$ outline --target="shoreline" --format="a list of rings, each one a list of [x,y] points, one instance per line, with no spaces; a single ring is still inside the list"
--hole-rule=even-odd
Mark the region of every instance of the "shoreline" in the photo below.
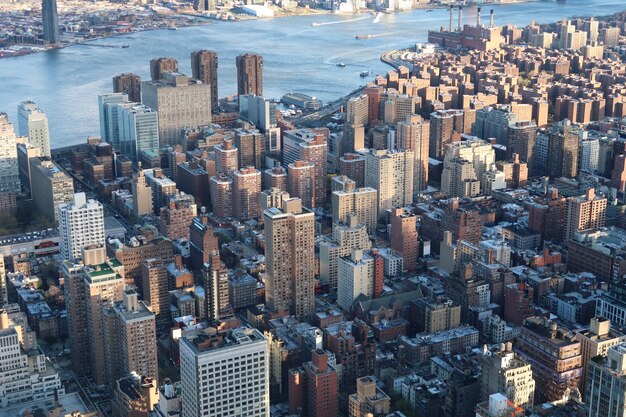
[[[161,30],[169,30],[170,26],[179,29],[201,26],[217,23],[236,23],[253,20],[264,20],[281,19],[290,17],[313,16],[319,15],[356,16],[367,14],[375,15],[379,13],[394,14],[415,11],[448,9],[451,5],[437,4],[418,4],[410,9],[389,11],[387,10],[379,11],[366,9],[349,13],[335,13],[329,10],[304,8],[298,7],[295,12],[289,12],[284,9],[277,8],[282,12],[271,17],[258,17],[250,15],[232,14],[236,18],[232,20],[216,18],[205,16],[199,14],[177,13],[172,17],[178,16],[198,20],[196,22],[174,26],[166,25],[159,27],[137,30],[124,33],[116,33],[90,38],[60,46],[50,46],[46,47],[45,45],[16,44],[8,46],[6,49],[17,46],[25,48],[35,47],[46,49],[40,50],[33,50],[19,54],[4,56],[0,56],[0,60],[23,57],[55,50],[59,50],[78,45],[84,45],[96,41],[106,39],[112,39],[139,33],[156,31]],[[472,4],[464,5],[464,7],[474,7],[496,5],[500,6],[510,4],[515,4],[535,2],[541,0],[511,0],[504,2],[495,2],[480,4]],[[297,11],[306,11],[301,14]]]

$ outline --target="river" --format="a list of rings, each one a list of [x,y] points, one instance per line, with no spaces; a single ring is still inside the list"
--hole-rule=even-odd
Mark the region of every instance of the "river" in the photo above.
[[[181,72],[190,73],[189,53],[197,49],[215,49],[219,57],[219,92],[222,97],[236,92],[235,56],[244,52],[255,52],[264,56],[264,92],[266,97],[277,98],[288,92],[302,92],[316,96],[325,102],[335,100],[368,81],[358,76],[361,71],[372,70],[379,75],[391,69],[378,59],[385,50],[405,48],[415,43],[426,41],[427,31],[448,24],[448,10],[436,9],[431,12],[420,10],[382,15],[376,24],[373,16],[354,15],[315,15],[235,22],[216,22],[202,26],[145,32],[95,41],[104,44],[130,44],[129,48],[96,47],[85,44],[42,53],[0,60],[0,110],[8,113],[12,121],[16,123],[18,102],[33,99],[48,115],[53,148],[85,142],[87,135],[99,135],[97,94],[111,91],[111,77],[122,72],[135,72],[145,79],[149,78],[149,59],[160,56],[176,57],[179,61]],[[532,2],[482,7],[483,23],[488,21],[489,9],[494,8],[496,25],[509,23],[524,26],[533,19],[540,23],[553,22],[565,17],[588,15],[607,15],[626,8],[624,0],[541,0]],[[464,10],[464,23],[475,22],[476,7]],[[383,35],[367,39],[354,39],[359,34]],[[312,22],[323,23],[337,23],[312,26]],[[346,67],[337,67],[338,62],[346,63]]]

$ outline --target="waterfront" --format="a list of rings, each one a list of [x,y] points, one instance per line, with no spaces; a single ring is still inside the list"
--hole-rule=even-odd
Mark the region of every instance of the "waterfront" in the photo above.
[[[0,111],[7,111],[12,121],[16,122],[16,107],[21,100],[32,99],[48,114],[53,148],[84,142],[87,135],[99,134],[97,94],[111,91],[111,77],[120,72],[134,72],[147,79],[149,59],[159,56],[170,56],[179,59],[181,72],[189,73],[189,53],[196,49],[215,49],[219,56],[219,81],[220,97],[236,92],[235,56],[248,50],[264,56],[264,88],[266,97],[278,97],[287,92],[296,91],[314,95],[326,102],[337,99],[369,80],[359,77],[360,71],[371,70],[377,75],[391,69],[379,60],[380,54],[388,50],[408,47],[413,43],[426,41],[427,31],[448,24],[448,12],[442,8],[429,12],[422,10],[383,15],[376,24],[373,15],[361,20],[349,15],[319,15],[299,16],[268,20],[257,20],[232,23],[224,22],[203,26],[183,28],[176,31],[163,30],[139,33],[96,41],[108,44],[129,44],[130,48],[105,48],[83,45],[26,56],[0,60],[0,77],[4,85],[0,98]],[[495,10],[497,24],[527,25],[532,19],[542,23],[576,15],[606,15],[625,9],[624,0],[564,0],[486,6]],[[475,8],[467,8],[464,15],[464,23],[475,22]],[[366,39],[354,39],[359,34],[382,35]],[[310,26],[313,22],[337,24]],[[336,66],[339,61],[347,64],[343,68]]]

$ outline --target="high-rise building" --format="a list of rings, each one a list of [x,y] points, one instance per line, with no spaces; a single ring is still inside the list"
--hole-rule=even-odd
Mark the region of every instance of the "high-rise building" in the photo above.
[[[516,113],[512,110],[511,105],[500,105],[496,107],[492,106],[484,107],[476,112],[476,120],[472,127],[472,135],[485,140],[492,138],[496,139],[496,144],[507,146],[507,130],[510,124],[516,121],[531,120],[532,108],[530,105],[524,105],[529,111],[525,117],[517,117]]]
[[[469,184],[475,186],[480,185],[479,180],[480,182],[484,175],[495,163],[495,152],[492,146],[488,143],[479,139],[471,139],[460,142],[457,142],[447,145],[445,153],[441,184],[442,191],[454,197],[466,197],[474,195],[474,191],[469,192],[465,187]],[[486,192],[489,190],[482,190],[481,191]]]
[[[287,192],[288,188],[288,175],[286,170],[282,167],[273,167],[275,168],[270,168],[264,171],[264,176],[263,181],[265,189],[269,189],[276,188],[282,191]]]
[[[385,415],[390,412],[391,401],[389,396],[377,386],[375,381],[370,375],[357,379],[356,384],[356,393],[349,395],[348,405],[349,417],[364,417],[380,415]]]
[[[589,408],[589,417],[596,416],[611,416],[622,417],[626,415],[625,400],[626,402],[626,382],[624,377],[626,370],[626,343],[620,343],[608,349],[606,357],[599,356],[594,358],[589,362],[588,379],[585,392],[585,403]]]
[[[151,378],[139,376],[138,374],[131,374],[115,381],[111,405],[112,415],[120,417],[132,417],[138,415],[144,415],[155,412],[155,405],[160,403],[159,389],[156,381]],[[162,404],[166,414],[173,410],[166,406],[175,401],[167,402],[166,394],[162,393],[162,396],[165,400]],[[165,385],[172,388],[172,385]]]
[[[315,166],[312,162],[297,160],[296,161],[288,165],[288,172],[287,179],[288,185],[287,189],[290,196],[300,199],[305,207],[310,208],[314,208],[316,203],[315,174]]]
[[[112,387],[118,379],[131,374],[136,374],[156,381],[158,377],[157,342],[156,333],[155,314],[148,308],[144,302],[138,300],[138,295],[133,289],[128,289],[123,292],[123,300],[115,302],[112,306],[105,311],[107,323],[105,330],[105,341],[109,363],[107,363],[108,383]]]
[[[113,375],[111,366],[117,360],[111,356],[117,352],[113,348],[108,346],[106,336],[107,321],[105,315],[105,310],[123,298],[124,287],[123,266],[114,260],[94,265],[85,265],[82,270],[85,299],[85,310],[81,313],[86,315],[87,335],[88,340],[91,375],[96,384],[113,384],[114,380],[110,379]]]
[[[488,351],[484,354],[482,362],[482,369],[481,400],[486,401],[491,394],[496,393],[503,393],[512,403],[525,409],[533,408],[535,389],[535,382],[533,378],[533,372],[530,363],[515,354],[512,349],[512,343],[508,342],[497,351],[492,352]]]
[[[142,296],[156,317],[157,328],[167,329],[171,321],[170,301],[168,273],[167,268],[170,260],[151,258],[143,261],[141,265],[141,270]]]
[[[391,248],[402,254],[404,269],[410,272],[415,272],[417,269],[417,263],[419,255],[419,246],[417,230],[417,216],[406,209],[398,208],[391,209],[391,234],[390,238],[391,242]]]
[[[233,184],[233,208],[234,212],[233,216],[237,219],[244,221],[261,217],[260,203],[261,181],[261,172],[252,167],[247,167],[236,171],[232,174]]]
[[[438,159],[442,159],[444,155],[446,145],[452,142],[452,138],[454,131],[454,117],[452,113],[444,111],[438,111],[430,114],[430,133],[429,156]]]
[[[582,386],[587,388],[589,380],[588,377],[591,360],[596,357],[606,357],[608,353],[609,348],[618,344],[626,342],[626,334],[611,330],[611,324],[610,320],[600,317],[595,317],[590,320],[589,330],[580,330],[576,332],[576,338],[581,344],[581,348],[583,372],[581,379]],[[586,396],[586,391],[582,393]]]
[[[161,235],[171,240],[185,239],[189,239],[189,227],[197,214],[197,208],[194,197],[191,195],[180,192],[175,195],[169,197],[167,206],[161,208],[159,217],[158,228]]]
[[[265,141],[265,136],[257,130],[249,130],[237,129],[235,132],[234,144],[238,151],[238,163],[239,167],[253,167],[260,170],[264,167]]]
[[[165,72],[160,79],[142,82],[142,103],[158,112],[159,141],[161,146],[182,144],[182,132],[184,128],[195,128],[211,125],[211,86],[190,78],[176,72]]]
[[[158,116],[157,112],[147,106],[137,103],[117,106],[118,136],[118,149],[131,160],[135,161],[139,160],[142,152],[147,151],[156,151],[160,148],[159,133]]]
[[[546,168],[546,174],[553,178],[565,177],[572,178],[578,176],[579,140],[578,132],[573,128],[568,120],[565,120],[552,127],[549,135],[548,150]]]
[[[182,386],[182,417],[216,417],[220,416],[247,417],[270,417],[269,390],[269,351],[267,339],[257,329],[239,328],[224,334],[201,334],[192,340],[182,337],[180,341],[181,382]]]
[[[329,285],[331,291],[336,291],[338,283],[338,262],[340,257],[346,256],[350,255],[353,249],[359,249],[366,251],[372,247],[365,224],[357,224],[357,219],[355,214],[349,214],[345,224],[334,223],[333,227],[332,240],[322,241],[318,244],[319,249],[320,269],[320,281]]]
[[[516,343],[516,353],[531,364],[536,385],[535,394],[535,403],[562,399],[566,391],[580,388],[580,380],[582,373],[582,359],[580,342],[575,340],[573,333],[566,328],[561,327],[554,321],[541,317],[534,316],[526,319],[521,329],[521,334]]]
[[[253,94],[257,96],[263,96],[263,58],[259,55],[248,53],[236,57],[238,96]]]
[[[74,184],[72,178],[56,164],[47,158],[31,158],[29,162],[32,182],[32,197],[36,207],[43,214],[47,216],[50,221],[55,222],[57,218],[59,205],[72,203],[74,196]]]
[[[143,169],[141,169],[141,162],[139,168],[136,174],[133,174],[133,177],[131,181],[131,190],[133,201],[133,216],[139,217],[151,213],[153,208],[152,203],[152,188],[147,184]]]
[[[338,373],[329,363],[328,353],[321,349],[316,349],[311,352],[311,361],[304,363],[301,368],[296,368],[289,371],[289,409],[290,413],[298,414],[311,417],[333,417],[338,415]]]
[[[215,152],[215,162],[216,172],[219,174],[229,175],[236,171],[239,167],[238,163],[239,155],[238,148],[233,143],[232,139],[224,139],[222,143],[215,146],[214,150]]]
[[[233,217],[233,207],[232,203],[233,193],[233,180],[229,176],[219,173],[215,176],[211,177],[210,182],[211,201],[214,214],[219,218],[225,219]]]
[[[17,316],[26,315],[20,311],[16,313],[10,313],[4,309],[0,309],[0,346],[2,346],[2,354],[0,358],[0,368],[2,372],[0,379],[0,390],[3,394],[0,398],[0,407],[4,409],[22,406],[25,402],[38,401],[52,401],[65,393],[65,389],[58,374],[35,340],[30,343],[25,340],[25,335],[28,331],[24,327],[28,323],[21,323]],[[34,335],[30,336],[34,339]]]
[[[60,239],[60,251],[63,259],[71,261],[81,258],[81,251],[86,247],[94,245],[104,247],[105,243],[104,216],[102,204],[94,200],[87,200],[85,193],[74,193],[72,202],[68,204],[63,204],[58,207],[58,212],[57,216]]]
[[[567,199],[563,196],[559,195],[558,189],[550,189],[547,194],[541,197],[534,198],[528,205],[529,215],[528,226],[530,230],[541,233],[543,240],[555,242],[559,242],[563,239],[566,220],[567,206]]]
[[[119,108],[124,105],[129,105],[128,96],[124,93],[110,93],[98,95],[98,103],[100,127],[100,135],[102,140],[111,144],[115,149],[119,149]]]
[[[189,235],[191,266],[192,270],[198,270],[205,264],[209,262],[210,254],[219,251],[218,239],[215,235],[212,226],[209,224],[207,214],[203,210],[199,217],[194,218],[190,228]]]
[[[270,208],[282,208],[282,201],[290,198],[289,193],[283,191],[278,188],[271,188],[266,190],[265,190],[260,193],[260,202],[261,210],[263,211]]]
[[[362,153],[366,159],[365,176],[365,186],[378,190],[378,213],[380,217],[385,211],[397,207],[403,207],[412,203],[413,199],[413,185],[414,153],[411,151],[401,151],[375,150],[371,149]]]
[[[137,75],[133,73],[123,73],[113,77],[112,81],[113,85],[113,89],[114,93],[125,93],[128,97],[129,101],[138,103],[141,102],[141,78]]]
[[[347,153],[339,158],[339,174],[344,175],[354,181],[356,188],[364,187],[365,179],[365,160],[362,155],[353,153]]]
[[[227,317],[232,316],[232,309],[230,305],[230,290],[229,285],[228,268],[221,262],[218,251],[213,251],[209,257],[209,263],[204,265],[202,271],[206,288],[206,309],[208,319],[212,321],[218,321]]]
[[[57,0],[42,0],[42,12],[43,34],[43,38],[46,43],[54,44],[58,44],[60,40],[59,33],[59,23],[57,5]]]
[[[302,201],[296,197],[283,201],[282,208],[271,208],[264,211],[265,232],[266,280],[266,301],[270,309],[274,311],[289,311],[296,316],[298,320],[306,320],[314,314],[315,310],[314,278],[315,274],[314,225],[314,214],[302,206]]]
[[[533,302],[534,290],[531,286],[523,282],[521,283],[513,283],[504,287],[504,312],[503,317],[505,321],[519,325],[523,323],[525,319],[533,315],[534,313],[534,306]]]
[[[507,158],[511,159],[513,154],[515,153],[519,155],[521,161],[528,163],[528,170],[532,173],[534,173],[534,151],[537,134],[537,125],[532,121],[522,121],[509,124],[507,136],[508,137],[507,152]]]
[[[48,123],[48,119],[45,113],[37,107],[35,103],[31,101],[23,101],[18,107],[18,124],[20,136],[27,136],[30,144],[39,148],[42,156],[50,157],[51,153]]]
[[[611,175],[611,186],[621,192],[626,194],[626,155],[622,154],[616,156],[614,166]]]
[[[454,304],[450,299],[440,298],[434,301],[426,299],[421,299],[414,301],[410,308],[416,311],[415,318],[411,320],[414,321],[418,332],[435,333],[452,329],[460,326],[461,314],[461,306]]]
[[[419,116],[418,115],[408,116],[406,120],[398,122],[396,128],[396,148],[412,151],[414,155],[413,186],[413,195],[414,201],[417,197],[418,193],[426,189],[428,181],[428,171],[430,136],[430,124]]]
[[[191,59],[192,77],[203,82],[205,84],[209,84],[211,87],[211,106],[213,111],[216,112],[219,107],[218,82],[218,59],[217,52],[206,50],[199,50],[191,52]]]
[[[20,190],[18,159],[16,142],[17,138],[13,126],[9,121],[6,113],[0,113],[0,211],[13,211],[16,207],[16,195]]]
[[[165,206],[167,204],[169,197],[175,195],[177,192],[176,183],[163,174],[162,168],[157,168],[155,169],[143,170],[147,184],[152,188],[152,204],[154,213],[157,214],[160,212],[160,208]]]
[[[309,206],[304,201],[303,204],[308,207],[323,207],[326,197],[327,179],[328,139],[329,133],[328,129],[301,129],[285,131],[283,135],[283,164],[288,166],[297,161],[311,162],[314,166],[314,171],[312,177],[314,184],[313,205]],[[289,191],[292,196],[299,196]]]
[[[31,196],[32,184],[30,165],[30,158],[41,157],[41,152],[39,148],[27,143],[17,143],[17,153],[19,174],[19,178],[22,188],[22,190]]]
[[[158,81],[164,78],[164,73],[169,72],[177,73],[179,69],[178,61],[173,58],[161,57],[159,58],[155,58],[150,61],[150,72],[152,81]]]
[[[8,297],[7,282],[5,276],[6,271],[5,266],[4,257],[0,257],[0,277],[3,277],[0,280],[0,308],[3,308],[8,302]]]
[[[564,241],[567,242],[573,239],[576,233],[605,226],[607,199],[601,196],[597,196],[594,188],[589,188],[584,196],[576,197],[571,197],[567,199],[567,208],[565,224]]]
[[[372,235],[376,233],[376,228],[378,217],[378,193],[376,189],[371,187],[355,188],[355,184],[352,180],[350,186],[343,190],[337,190],[332,192],[331,197],[332,215],[333,223],[338,223],[347,222],[349,214],[354,214],[356,218],[357,224],[364,224],[367,228],[368,234]]]
[[[374,262],[372,257],[365,253],[360,249],[352,249],[350,256],[339,257],[337,261],[337,304],[347,312],[351,312],[355,300],[361,295],[371,298],[373,293]]]

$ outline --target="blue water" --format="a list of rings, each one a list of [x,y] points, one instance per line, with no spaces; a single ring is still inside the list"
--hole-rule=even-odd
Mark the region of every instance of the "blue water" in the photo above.
[[[378,75],[391,69],[379,60],[380,54],[387,50],[407,47],[418,42],[425,42],[428,30],[448,25],[449,12],[441,8],[431,12],[420,10],[384,15],[374,24],[374,16],[332,15],[306,16],[235,22],[217,22],[204,26],[136,33],[131,35],[95,41],[106,44],[129,44],[130,48],[108,48],[83,45],[21,57],[0,59],[0,111],[8,112],[12,121],[16,121],[16,108],[20,101],[31,98],[48,114],[53,148],[84,142],[87,136],[99,134],[97,94],[111,91],[111,77],[122,72],[135,72],[145,79],[149,78],[149,59],[159,56],[175,57],[179,60],[181,72],[190,73],[189,54],[194,49],[215,49],[219,56],[219,90],[222,97],[236,92],[235,56],[248,51],[262,54],[264,58],[264,94],[272,99],[291,91],[303,92],[327,101],[335,100],[368,81],[358,76],[362,70],[372,70]],[[490,8],[494,8],[497,26],[509,23],[524,26],[534,19],[540,23],[556,21],[564,17],[587,15],[605,15],[626,9],[625,0],[545,0],[533,2],[483,7],[483,22],[487,23]],[[476,8],[466,8],[464,15],[464,23],[475,22]],[[357,34],[385,35],[362,40],[354,39]],[[314,22],[323,23],[346,21],[337,24],[310,26]],[[345,62],[346,68],[336,67],[337,62]]]

